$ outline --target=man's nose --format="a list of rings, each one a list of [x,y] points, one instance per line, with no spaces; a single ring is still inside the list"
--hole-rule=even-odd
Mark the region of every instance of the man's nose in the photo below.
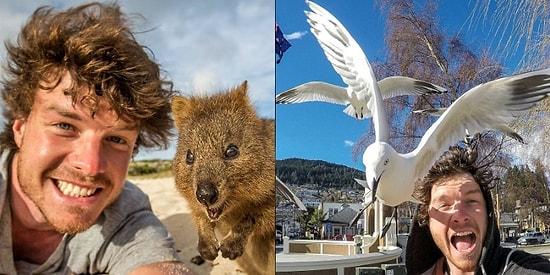
[[[454,223],[463,223],[468,221],[469,220],[469,216],[464,204],[460,202],[456,202],[454,206],[453,205],[454,212],[452,218]]]
[[[86,136],[81,136],[75,144],[74,148],[73,156],[73,160],[72,158],[74,168],[81,172],[85,176],[94,176],[103,172],[105,165],[105,159],[103,155],[103,148],[102,139],[103,138],[91,135]]]

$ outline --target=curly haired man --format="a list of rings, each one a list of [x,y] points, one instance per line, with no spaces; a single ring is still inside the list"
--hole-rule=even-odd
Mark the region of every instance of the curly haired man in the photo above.
[[[550,261],[538,255],[533,255],[521,250],[500,247],[500,236],[497,225],[490,190],[490,184],[492,180],[492,173],[487,168],[476,163],[477,153],[469,148],[456,147],[450,148],[430,170],[427,176],[416,185],[414,197],[421,201],[408,240],[406,252],[407,274],[546,274],[550,272]]]
[[[0,236],[2,243],[0,250],[0,274],[93,274],[100,273],[123,274],[183,274],[188,272],[173,247],[174,241],[164,226],[153,214],[147,196],[134,185],[125,179],[132,156],[142,147],[167,147],[173,126],[170,114],[170,100],[174,93],[171,82],[161,78],[159,65],[150,58],[146,49],[135,40],[126,17],[117,4],[90,3],[58,12],[50,7],[39,7],[22,29],[16,42],[7,42],[8,61],[2,89],[3,107],[6,123],[0,135],[0,147],[3,165],[1,169],[0,188]]]

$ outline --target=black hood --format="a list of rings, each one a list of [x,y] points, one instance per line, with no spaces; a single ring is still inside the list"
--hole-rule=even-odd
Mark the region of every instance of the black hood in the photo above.
[[[406,252],[406,260],[407,274],[411,275],[420,274],[432,267],[443,254],[436,245],[430,233],[428,225],[421,226],[415,218],[413,221],[412,227],[408,238]],[[482,192],[485,199],[488,219],[486,236],[484,241],[479,264],[476,274],[497,274],[503,266],[500,263],[510,249],[504,249],[500,247],[500,233],[499,233],[492,200],[490,192],[482,188]]]

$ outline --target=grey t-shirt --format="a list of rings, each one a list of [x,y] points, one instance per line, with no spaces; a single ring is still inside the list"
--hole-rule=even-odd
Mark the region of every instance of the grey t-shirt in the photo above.
[[[146,194],[133,184],[127,181],[121,194],[115,202],[104,210],[97,222],[86,231],[73,235],[65,235],[55,251],[46,262],[40,265],[34,265],[20,261],[14,262],[13,258],[11,232],[11,219],[9,201],[7,194],[8,189],[5,178],[6,173],[2,173],[0,180],[0,205],[1,209],[0,224],[0,274],[95,274],[99,273],[124,274],[142,265],[158,262],[173,261],[181,261],[174,247],[174,240],[159,219],[153,214],[149,200]]]

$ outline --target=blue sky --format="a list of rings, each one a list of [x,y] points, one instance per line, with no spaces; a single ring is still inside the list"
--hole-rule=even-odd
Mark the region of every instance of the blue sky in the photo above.
[[[303,11],[307,8],[304,0],[243,0],[221,2],[214,0],[165,0],[161,2],[145,1],[118,0],[124,11],[142,14],[146,20],[138,29],[154,29],[137,36],[138,40],[152,49],[157,60],[175,84],[175,88],[186,94],[209,93],[239,85],[243,80],[248,79],[252,99],[261,116],[277,119],[277,160],[292,157],[323,160],[362,169],[361,161],[353,162],[351,156],[351,147],[369,128],[370,120],[359,121],[345,115],[342,106],[323,103],[310,103],[274,106],[274,94],[308,81],[320,80],[339,85],[344,84],[327,60],[317,42],[309,31]],[[316,2],[334,14],[346,27],[362,47],[370,61],[384,60],[384,23],[385,19],[372,0],[317,0]],[[468,19],[475,1],[440,1],[438,17],[444,31],[454,34],[459,33],[465,36],[465,42],[474,47],[484,47],[489,44],[490,32],[468,32]],[[0,11],[0,41],[15,38],[21,26],[39,5],[51,5],[62,8],[87,2],[86,0],[61,1],[57,0],[19,0],[15,1],[3,1]],[[281,64],[274,65],[273,24],[276,20],[293,45],[285,54]],[[171,159],[175,151],[175,139],[167,150],[142,150],[135,159],[148,159],[152,158]],[[5,61],[5,50],[2,44],[0,48],[0,62]]]
[[[276,159],[284,159],[293,157],[322,160],[364,170],[360,155],[357,161],[352,160],[352,145],[370,128],[371,120],[357,120],[343,113],[344,106],[318,102],[296,104],[280,104],[276,106],[276,125],[277,129],[276,150]],[[280,93],[288,89],[309,81],[325,81],[336,85],[345,86],[339,75],[332,68],[315,38],[310,32],[304,12],[308,8],[304,1],[278,0],[276,4],[276,21],[293,46],[285,54],[280,64],[276,64],[276,94]],[[370,61],[383,60],[385,55],[384,44],[385,18],[379,8],[374,5],[374,1],[355,0],[343,1],[319,0],[313,2],[322,6],[338,18],[360,45]],[[488,36],[480,31],[468,32],[469,23],[468,19],[475,1],[440,1],[439,6],[438,20],[443,31],[452,34],[460,33],[465,39],[465,43],[475,48],[486,47]]]
[[[275,1],[271,0],[244,0],[228,1],[206,0],[174,0],[150,1],[118,0],[122,10],[128,13],[138,13],[144,16],[146,21],[140,21],[136,26],[138,30],[152,30],[136,35],[136,39],[151,49],[169,79],[174,82],[174,87],[185,95],[196,94],[206,94],[234,87],[248,79],[249,90],[253,103],[262,117],[275,118],[274,98],[275,76],[275,66],[273,56],[274,47],[273,40]],[[53,0],[18,0],[16,1],[2,1],[0,12],[0,63],[5,61],[6,53],[3,44],[7,39],[14,40],[23,24],[39,5],[49,5],[59,9],[63,9],[90,1],[82,0],[65,1]],[[141,150],[135,159],[170,159],[174,156],[176,142],[174,138],[168,150]]]

